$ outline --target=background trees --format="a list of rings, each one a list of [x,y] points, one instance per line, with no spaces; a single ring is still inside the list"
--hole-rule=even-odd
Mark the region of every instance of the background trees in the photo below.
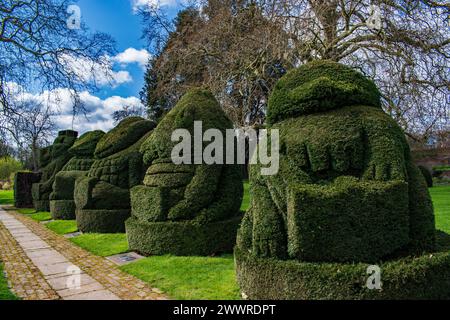
[[[444,130],[449,122],[449,62],[450,36],[449,22],[450,5],[442,1],[417,0],[411,1],[329,0],[325,1],[313,0],[211,0],[207,1],[191,1],[190,6],[173,21],[169,21],[158,7],[149,7],[141,12],[144,24],[144,33],[156,56],[149,64],[145,83],[151,94],[144,99],[151,111],[168,109],[188,87],[200,84],[211,88],[237,126],[253,125],[264,121],[267,97],[277,79],[289,69],[312,60],[327,59],[338,61],[358,69],[376,81],[382,92],[384,107],[411,136],[427,138],[432,132]],[[186,74],[196,75],[189,78]]]

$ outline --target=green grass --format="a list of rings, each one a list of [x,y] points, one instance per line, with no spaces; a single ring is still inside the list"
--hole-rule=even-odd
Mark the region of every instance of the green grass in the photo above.
[[[58,220],[56,221],[52,221],[46,224],[45,226],[56,233],[62,235],[75,232],[78,231],[76,220]]]
[[[104,257],[107,256],[123,253],[128,251],[128,243],[127,239],[126,234],[82,234],[82,235],[72,238],[69,240],[82,248],[96,255]]]
[[[434,209],[436,220],[436,228],[445,232],[450,233],[450,185],[445,186],[436,186],[429,189],[431,195],[433,200]]]
[[[15,210],[19,213],[27,215],[36,213],[36,210],[32,208],[22,208]]]
[[[159,256],[149,257],[121,267],[122,270],[135,276],[168,294],[170,298],[184,300],[210,300],[214,299],[227,300],[236,300],[240,298],[239,291],[235,278],[234,261],[232,255],[227,255],[220,257],[189,257]]]
[[[13,205],[14,203],[14,199],[13,190],[0,190],[0,205]]]
[[[0,264],[0,300],[17,300],[18,298],[9,290],[6,278],[4,276],[2,264]]]
[[[29,214],[29,217],[36,221],[40,222],[44,221],[48,221],[52,219],[51,213],[49,212],[36,212],[38,213]]]

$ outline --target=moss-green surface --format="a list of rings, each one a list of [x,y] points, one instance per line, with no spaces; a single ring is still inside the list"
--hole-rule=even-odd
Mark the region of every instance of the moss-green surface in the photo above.
[[[239,299],[239,291],[235,280],[234,263],[232,256],[228,255],[220,257],[189,257],[159,256],[149,257],[121,267],[122,270],[135,276],[168,294],[170,298],[184,300],[211,300],[215,299],[222,300],[234,300]]]
[[[249,207],[250,203],[250,194],[249,190],[250,188],[249,183],[248,181],[244,181],[243,187],[244,189],[243,197],[241,205],[240,210],[245,212]]]
[[[98,234],[93,233],[89,234],[83,234],[79,236],[69,239],[74,243],[84,249],[96,255],[104,257],[107,256],[123,253],[128,251],[128,244],[126,234]]]
[[[34,220],[40,222],[44,221],[48,221],[52,219],[51,213],[49,212],[39,212],[28,215]]]
[[[22,209],[17,209],[17,212],[22,214],[29,215],[36,213],[35,209],[31,208],[20,208]]]
[[[13,190],[0,190],[0,205],[12,205],[14,201],[14,199]]]
[[[0,264],[0,300],[17,300],[18,298],[12,293],[11,292],[8,287],[8,284],[3,272],[3,267],[1,263]]]
[[[433,202],[436,220],[436,228],[450,234],[450,185],[445,186],[436,186],[429,189]]]
[[[72,233],[78,231],[76,220],[56,220],[58,221],[53,221],[46,224],[45,226],[49,229],[53,231],[58,234],[64,235],[65,234]]]

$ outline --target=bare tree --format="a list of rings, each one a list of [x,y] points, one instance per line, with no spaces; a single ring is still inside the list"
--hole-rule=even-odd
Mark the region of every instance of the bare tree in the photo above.
[[[11,85],[33,91],[51,90],[57,88],[69,88],[76,98],[81,90],[96,88],[96,79],[87,78],[85,73],[77,71],[77,66],[82,65],[84,70],[93,69],[107,69],[111,66],[106,56],[114,53],[114,42],[110,36],[102,33],[90,33],[86,26],[81,22],[77,7],[73,7],[74,0],[1,0],[0,5],[0,112],[11,111]],[[75,98],[74,113],[78,112],[82,106],[79,99]]]
[[[117,111],[113,112],[112,116],[115,123],[116,124],[117,124],[124,119],[128,117],[134,116],[138,116],[141,117],[145,116],[145,111],[142,107],[138,106],[133,106],[125,105],[122,109]]]
[[[29,155],[33,171],[38,169],[38,149],[44,145],[49,143],[49,138],[54,135],[56,128],[53,121],[55,114],[51,109],[49,105],[35,100],[27,100],[23,99],[17,101],[14,106],[15,113],[8,116],[4,121],[0,121],[0,130],[8,134],[14,141],[18,148],[17,152],[19,157],[25,163]]]
[[[444,1],[416,0],[408,1],[372,0],[201,0],[195,3],[200,18],[191,27],[189,37],[180,37],[158,55],[159,62],[152,65],[157,82],[164,83],[163,89],[154,91],[165,97],[164,87],[170,88],[172,95],[189,87],[190,83],[181,77],[188,66],[202,66],[202,78],[200,83],[211,88],[237,126],[263,122],[267,98],[275,82],[286,70],[313,60],[328,59],[344,63],[360,70],[377,83],[381,90],[385,108],[412,137],[419,133],[425,137],[434,131],[445,129],[449,122],[449,104],[450,31],[449,24],[450,4]],[[161,11],[154,9],[142,12],[145,22],[152,21],[152,26],[161,25],[161,33],[156,32],[145,34],[154,43],[161,43],[162,39],[177,38],[177,29],[167,21]]]

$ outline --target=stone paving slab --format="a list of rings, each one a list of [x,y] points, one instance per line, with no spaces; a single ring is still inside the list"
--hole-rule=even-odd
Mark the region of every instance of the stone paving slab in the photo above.
[[[86,300],[117,300],[121,299],[132,300],[164,300],[168,298],[158,289],[149,287],[146,283],[118,269],[114,263],[104,258],[93,255],[70,242],[65,238],[54,233],[38,222],[11,210],[5,211],[0,208],[0,229],[18,249],[22,250],[21,255],[39,275],[39,281],[35,280],[33,276],[24,276],[20,279],[29,281],[26,289],[37,283],[50,289],[53,294],[49,299]],[[79,270],[79,287],[75,288],[68,286],[74,279],[68,270],[75,268]],[[32,290],[19,292],[14,290],[20,297],[32,299],[36,299],[36,294],[32,295]],[[11,257],[2,258],[5,262],[5,269],[15,267],[6,263]],[[8,275],[14,287],[18,279],[13,279]],[[3,243],[0,241],[0,246],[3,250]]]

